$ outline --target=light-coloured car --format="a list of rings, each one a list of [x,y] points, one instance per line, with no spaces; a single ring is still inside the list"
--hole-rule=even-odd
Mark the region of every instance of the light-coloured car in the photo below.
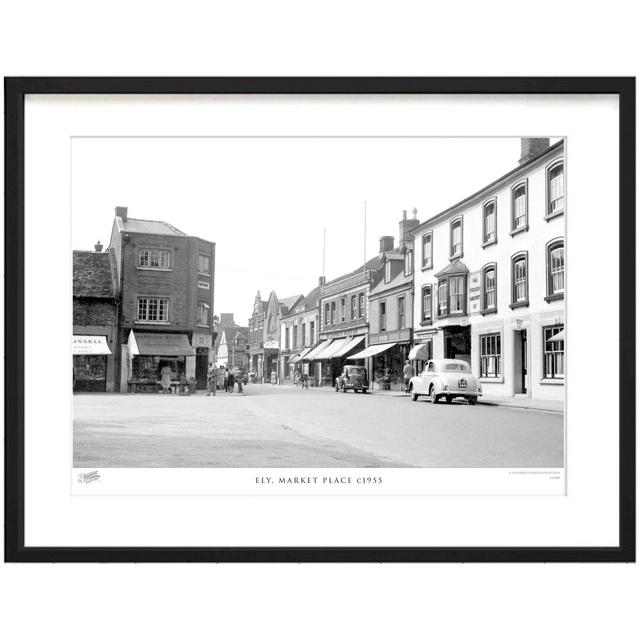
[[[451,403],[455,397],[465,398],[469,403],[475,405],[482,394],[481,386],[471,371],[469,364],[462,360],[452,359],[435,359],[427,362],[424,369],[420,375],[411,378],[409,388],[412,400],[416,401],[420,395],[429,396],[432,403],[437,403],[440,398],[444,397],[447,403]]]

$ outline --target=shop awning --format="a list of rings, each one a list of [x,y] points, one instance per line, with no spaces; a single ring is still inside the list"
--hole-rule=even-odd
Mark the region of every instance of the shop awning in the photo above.
[[[300,352],[296,354],[289,360],[289,364],[295,364],[297,363],[304,358],[304,356],[310,352],[312,348],[311,347],[307,347]]]
[[[347,360],[355,360],[362,359],[375,356],[395,346],[398,343],[387,343],[383,344],[371,345],[362,351],[352,355],[347,358]]]
[[[548,340],[546,341],[550,342],[554,342],[563,341],[566,339],[565,336],[565,329],[562,329],[561,331]]]
[[[353,349],[359,346],[364,340],[365,336],[358,336],[347,339],[347,341],[337,352],[333,354],[333,358],[338,358],[343,357],[349,352]]]
[[[325,340],[321,342],[305,356],[302,359],[309,361],[313,360],[318,359],[321,352],[329,346],[332,340]]]
[[[425,343],[414,346],[410,351],[408,358],[411,360],[417,359],[420,360],[429,360],[429,345]]]
[[[73,355],[111,355],[111,351],[108,346],[105,336],[77,335],[73,335],[72,342],[72,351]]]
[[[330,359],[335,357],[336,352],[342,348],[346,343],[348,339],[344,338],[342,339],[334,339],[332,343],[320,353],[317,359]]]
[[[138,333],[131,331],[129,338],[129,347],[131,355],[168,356],[196,356],[195,349],[190,346],[187,334],[145,333]]]
[[[278,341],[276,340],[270,340],[264,343],[264,349],[272,349],[279,350],[280,346]]]

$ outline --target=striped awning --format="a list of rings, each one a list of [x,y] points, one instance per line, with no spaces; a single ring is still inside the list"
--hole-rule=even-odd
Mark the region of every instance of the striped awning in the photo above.
[[[331,344],[322,351],[318,355],[316,359],[330,359],[335,357],[335,353],[339,350],[346,344],[347,340],[345,337],[341,339],[334,339]]]
[[[352,355],[347,358],[347,360],[354,360],[363,359],[377,355],[395,346],[397,343],[389,343],[372,345],[368,347],[362,351]]]
[[[300,352],[296,354],[289,360],[289,364],[295,364],[302,360],[306,354],[307,354],[311,351],[312,347],[307,347]]]
[[[278,340],[270,340],[264,343],[264,349],[267,349],[278,350],[280,346]]]
[[[332,340],[325,340],[321,342],[305,356],[301,359],[309,361],[313,360],[318,359],[321,352],[329,346]]]
[[[194,356],[196,353],[189,343],[188,336],[184,334],[148,333],[139,333],[131,330],[128,341],[130,353],[134,355],[167,356]]]
[[[411,360],[417,359],[420,360],[429,360],[429,345],[425,343],[414,346],[410,351],[408,358]]]
[[[333,354],[333,358],[338,358],[343,357],[353,349],[359,346],[364,340],[366,336],[358,336],[354,337],[350,337],[347,341],[337,352]]]

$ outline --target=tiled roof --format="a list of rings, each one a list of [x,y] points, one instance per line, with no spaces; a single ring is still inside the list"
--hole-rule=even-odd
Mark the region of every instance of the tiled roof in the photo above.
[[[459,260],[456,260],[440,271],[434,275],[437,277],[441,277],[449,275],[457,275],[468,274],[469,271],[465,264]]]
[[[285,307],[287,311],[290,311],[291,309],[300,298],[302,298],[302,293],[297,295],[293,296],[279,300],[279,304]]]
[[[111,257],[109,253],[102,253],[87,251],[73,251],[73,297],[105,298],[115,298],[115,292],[111,264]]]
[[[362,265],[356,269],[349,273],[341,275],[339,277],[327,282],[326,284],[332,284],[360,273],[364,270],[377,270],[381,268],[382,264],[380,257],[378,255],[373,258],[367,261],[364,266]]]
[[[305,299],[305,311],[317,308],[319,300],[321,296],[321,287],[317,285],[312,291],[308,293]]]
[[[375,286],[371,289],[370,295],[374,296],[387,290],[394,289],[400,286],[411,283],[413,279],[413,275],[405,275],[403,270],[387,283],[382,280]]]
[[[145,220],[132,218],[123,219],[123,231],[131,233],[138,233],[158,235],[184,236],[188,235],[168,223],[161,221]]]

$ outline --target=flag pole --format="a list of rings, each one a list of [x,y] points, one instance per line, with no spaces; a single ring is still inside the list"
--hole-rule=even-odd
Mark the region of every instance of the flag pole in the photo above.
[[[366,251],[366,236],[367,214],[367,202],[365,199],[364,204],[364,217],[363,240],[363,271],[366,278],[366,264],[367,260]]]

